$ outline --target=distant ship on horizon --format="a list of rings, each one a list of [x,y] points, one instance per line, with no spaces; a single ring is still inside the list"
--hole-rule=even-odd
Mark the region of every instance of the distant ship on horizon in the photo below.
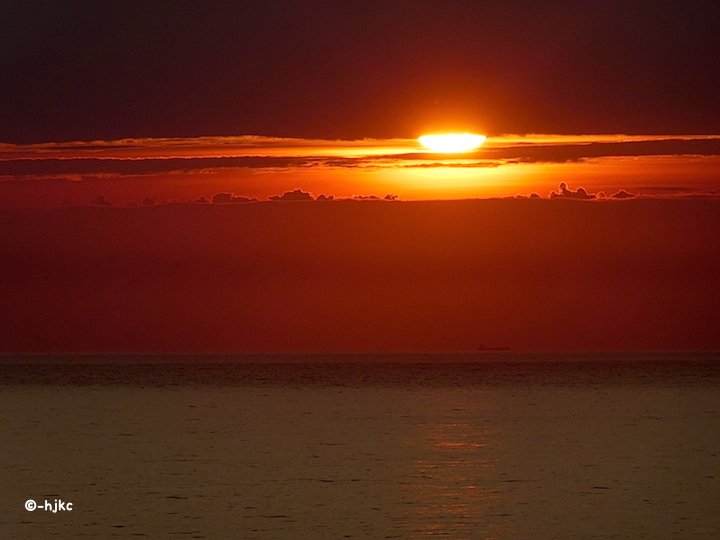
[[[478,351],[506,351],[510,350],[510,346],[496,347],[491,347],[485,346],[485,344],[481,342],[481,343],[478,348]]]

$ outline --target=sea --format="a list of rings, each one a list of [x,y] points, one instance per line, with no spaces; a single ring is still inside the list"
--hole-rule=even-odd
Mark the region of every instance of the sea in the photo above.
[[[412,354],[2,357],[0,361],[0,539],[154,538],[272,540],[329,539],[696,539],[720,539],[720,354],[536,354],[487,352],[471,354]]]

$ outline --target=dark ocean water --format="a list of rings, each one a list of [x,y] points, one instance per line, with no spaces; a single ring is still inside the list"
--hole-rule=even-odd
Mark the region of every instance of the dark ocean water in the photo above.
[[[76,356],[0,357],[0,385],[109,386],[165,387],[180,386],[274,386],[290,388],[320,386],[356,387],[373,386],[430,386],[434,387],[528,385],[534,386],[555,385],[565,386],[592,385],[718,385],[720,380],[720,354],[708,353],[551,354],[498,352],[463,354],[354,354],[290,355]]]
[[[197,357],[7,357],[0,365],[0,538],[141,537],[271,539],[334,538],[454,538],[458,539],[597,538],[720,538],[720,355],[715,354],[549,355],[485,353],[465,355],[364,355]],[[26,500],[72,502],[73,511],[25,510]]]

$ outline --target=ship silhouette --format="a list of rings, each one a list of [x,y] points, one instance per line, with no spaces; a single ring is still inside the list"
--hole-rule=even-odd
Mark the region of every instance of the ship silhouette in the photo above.
[[[482,341],[478,348],[479,351],[506,351],[510,350],[510,346],[498,347],[490,347],[486,346]]]

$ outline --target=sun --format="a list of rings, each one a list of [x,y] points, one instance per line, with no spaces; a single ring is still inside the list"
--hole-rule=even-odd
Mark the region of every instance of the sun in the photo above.
[[[486,140],[486,136],[467,133],[462,134],[426,135],[418,138],[418,141],[424,146],[434,152],[443,153],[455,153],[466,152],[478,148]]]

